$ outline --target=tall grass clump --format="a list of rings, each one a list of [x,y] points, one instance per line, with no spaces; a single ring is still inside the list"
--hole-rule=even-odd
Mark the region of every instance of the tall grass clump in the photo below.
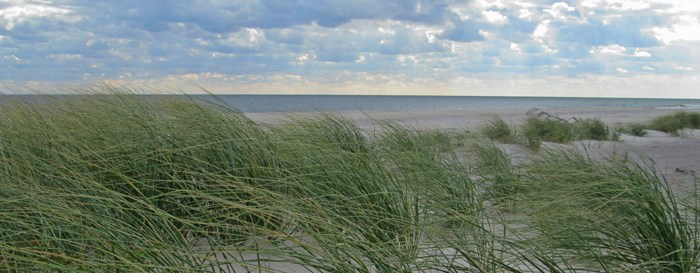
[[[528,117],[522,126],[523,133],[527,139],[528,146],[534,148],[538,148],[543,141],[551,142],[566,143],[573,141],[576,137],[573,128],[569,123],[540,117]]]
[[[648,128],[653,130],[657,130],[669,133],[678,133],[680,130],[688,128],[693,129],[700,129],[700,113],[694,112],[679,111],[674,113],[662,116],[655,118],[648,124]]]
[[[518,134],[517,130],[507,123],[506,121],[499,117],[497,117],[487,123],[481,127],[481,133],[486,137],[492,140],[496,140],[505,143],[514,143],[518,142]]]
[[[567,143],[578,140],[619,140],[619,133],[611,128],[599,119],[576,119],[572,122],[553,116],[529,116],[522,126],[522,130],[527,140],[527,146],[534,148],[538,148],[543,141],[561,143]]]
[[[579,140],[619,140],[619,133],[612,129],[600,119],[581,119],[573,124],[573,128],[576,133],[576,138]]]
[[[629,133],[629,134],[640,137],[647,135],[647,127],[648,126],[643,123],[631,123],[621,128],[621,132]]]
[[[700,238],[694,220],[687,218],[663,177],[658,176],[651,161],[633,162],[627,157],[611,157],[602,161],[592,159],[576,151],[548,151],[545,156],[539,157],[526,167],[525,179],[532,187],[525,202],[533,214],[538,232],[550,247],[575,259],[588,261],[588,267],[607,271],[658,272],[693,272],[697,270],[700,257]]]
[[[492,143],[474,143],[472,146],[474,160],[473,161],[474,174],[478,175],[478,180],[483,188],[485,198],[492,201],[497,204],[502,204],[510,206],[525,189],[519,182],[516,168],[512,165],[511,160],[507,153]]]

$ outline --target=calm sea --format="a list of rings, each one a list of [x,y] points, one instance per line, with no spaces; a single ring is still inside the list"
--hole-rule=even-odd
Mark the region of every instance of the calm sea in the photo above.
[[[572,98],[550,97],[459,97],[437,96],[364,96],[342,95],[218,95],[214,97],[210,95],[191,95],[190,98],[216,101],[225,103],[246,113],[267,112],[299,112],[322,111],[373,111],[430,110],[511,109],[524,109],[539,108],[544,109],[569,108],[648,108],[671,109],[700,109],[700,99],[641,99],[619,98]],[[81,97],[86,95],[59,95],[55,96],[33,95],[9,95],[0,97],[0,104],[9,101],[7,98],[16,98],[23,100],[38,102],[45,102],[54,99],[68,99]],[[141,95],[147,99],[157,99],[164,96],[171,97],[181,97],[185,95]]]
[[[350,111],[354,110],[371,111],[430,110],[458,110],[481,109],[522,109],[539,108],[544,109],[567,108],[592,108],[603,107],[626,108],[653,108],[676,109],[700,109],[700,99],[640,99],[618,98],[576,98],[532,97],[455,97],[433,96],[355,96],[333,95],[219,95],[218,99],[247,113],[262,112],[297,112],[320,111]],[[206,96],[195,96],[201,98],[206,98]]]

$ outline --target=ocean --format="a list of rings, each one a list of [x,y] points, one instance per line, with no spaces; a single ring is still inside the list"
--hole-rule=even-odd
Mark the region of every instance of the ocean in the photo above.
[[[526,97],[440,96],[378,96],[356,95],[208,95],[188,95],[188,97],[197,100],[208,100],[226,104],[245,113],[276,112],[349,111],[393,111],[412,110],[416,111],[439,110],[491,110],[498,109],[527,110],[533,108],[539,108],[544,110],[562,108],[631,108],[684,109],[700,109],[700,99],[650,99],[628,98],[578,98],[556,97]],[[55,99],[69,99],[92,95],[5,95],[0,98],[0,104],[17,99],[25,101],[46,102]],[[177,97],[182,98],[186,95],[139,95],[146,99],[157,99],[163,97]]]
[[[535,108],[546,109],[569,108],[647,108],[670,109],[700,109],[700,99],[647,99],[625,98],[572,98],[550,97],[458,97],[436,96],[363,96],[341,95],[218,95],[217,99],[246,113],[267,112],[299,112],[322,111],[390,111],[413,110],[459,110],[482,109],[528,109]],[[196,98],[212,99],[205,95],[197,95]]]

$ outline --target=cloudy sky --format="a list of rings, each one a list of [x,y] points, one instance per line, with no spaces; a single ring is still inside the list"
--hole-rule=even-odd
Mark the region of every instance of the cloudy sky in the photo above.
[[[0,0],[0,82],[39,88],[76,83],[111,81],[148,86],[157,89],[187,89],[197,84],[215,93],[297,93],[364,94],[590,96],[639,97],[700,97],[700,0],[607,0],[550,1],[532,0],[503,1],[493,0],[456,1],[446,0],[185,0],[180,1],[162,0]]]

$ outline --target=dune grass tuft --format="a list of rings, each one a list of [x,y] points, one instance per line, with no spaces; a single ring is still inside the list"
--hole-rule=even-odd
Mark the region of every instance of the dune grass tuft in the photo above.
[[[496,118],[489,121],[481,127],[481,133],[486,137],[492,140],[495,140],[504,143],[515,143],[519,142],[519,135],[517,129],[510,125],[500,117],[496,117]]]
[[[680,111],[674,113],[658,117],[652,120],[648,125],[649,129],[661,131],[669,133],[678,133],[680,130],[688,128],[691,129],[700,129],[700,113],[694,112],[690,112]]]

